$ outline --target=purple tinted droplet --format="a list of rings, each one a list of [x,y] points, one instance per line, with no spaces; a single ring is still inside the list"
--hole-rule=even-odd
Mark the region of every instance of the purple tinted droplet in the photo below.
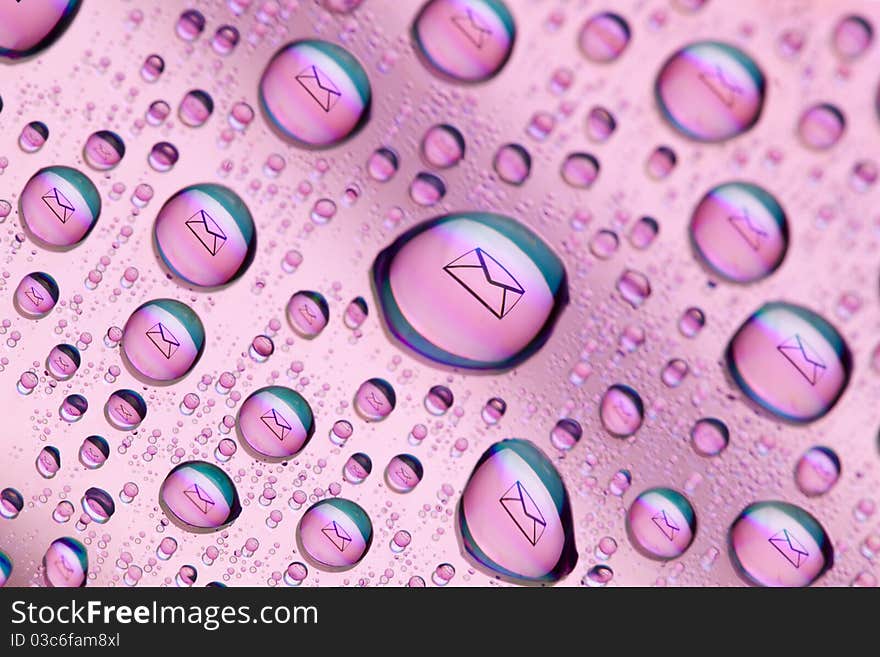
[[[606,260],[617,252],[619,245],[619,239],[616,233],[610,230],[603,229],[597,232],[590,243],[590,250],[593,255],[602,260]]]
[[[358,329],[366,320],[368,316],[368,309],[366,301],[361,297],[355,297],[348,305],[344,314],[343,319],[346,327],[352,330]]]
[[[610,583],[614,574],[611,568],[601,564],[592,567],[587,573],[582,581],[588,586],[595,587],[603,587]]]
[[[644,417],[644,405],[640,396],[633,388],[622,384],[615,384],[608,388],[604,394],[599,406],[600,419],[604,428],[613,436],[617,438],[626,438],[635,434],[642,425]]]
[[[814,497],[824,495],[832,489],[839,479],[841,472],[841,463],[839,457],[832,449],[822,446],[814,446],[805,452],[796,463],[794,474],[795,482],[801,492],[810,497]]]
[[[558,421],[550,433],[550,440],[552,445],[557,449],[564,452],[570,451],[580,440],[583,434],[582,426],[575,420],[569,418],[565,418]]]
[[[199,360],[205,348],[205,333],[203,325],[197,314],[185,304],[169,299],[159,299],[147,302],[136,309],[128,319],[123,331],[122,348],[126,361],[135,372],[152,383],[176,381],[189,373]]]
[[[369,517],[362,507],[348,500],[341,498],[333,498],[320,501],[310,507],[303,515],[297,527],[296,534],[297,543],[301,551],[312,564],[321,569],[333,571],[347,570],[353,567],[364,558],[369,550],[373,539],[373,528]]]
[[[334,13],[346,14],[352,12],[362,4],[363,0],[322,0],[323,7]]]
[[[175,466],[165,477],[159,491],[159,502],[167,517],[178,526],[186,531],[200,533],[219,530],[233,523],[242,511],[237,490],[231,478],[219,467],[210,463],[195,460]],[[167,559],[176,549],[176,543],[163,549]]]
[[[231,25],[221,25],[216,31],[211,42],[211,46],[216,53],[224,56],[229,55],[235,48],[239,44],[240,36],[238,29]]]
[[[609,63],[619,58],[629,43],[631,32],[628,24],[620,15],[610,12],[603,12],[590,17],[583,25],[579,34],[578,43],[582,53],[591,61],[599,63]]]
[[[427,172],[419,172],[415,177],[410,185],[409,194],[411,199],[420,206],[429,207],[435,205],[441,201],[446,193],[446,185],[440,177]]]
[[[120,136],[111,131],[103,130],[91,134],[84,145],[83,156],[86,163],[95,170],[105,171],[115,168],[125,155],[125,145]]]
[[[691,338],[695,337],[702,329],[705,325],[705,315],[701,309],[695,307],[691,307],[686,309],[680,318],[678,323],[679,331],[685,336]]]
[[[306,147],[324,148],[340,143],[351,137],[365,125],[369,118],[372,96],[369,79],[359,61],[343,48],[329,42],[317,40],[301,40],[289,43],[276,52],[264,71],[259,85],[260,103],[271,126],[284,137]]]
[[[489,425],[497,424],[503,417],[506,412],[507,406],[505,401],[499,398],[492,398],[487,401],[482,410],[481,415],[484,422]]]
[[[500,0],[430,0],[424,4],[413,22],[412,33],[418,54],[429,70],[445,78],[460,82],[473,83],[487,80],[498,74],[504,67],[512,51],[516,35],[516,30],[513,18],[505,4]]]
[[[206,22],[204,15],[198,11],[193,9],[189,9],[180,14],[177,22],[175,31],[180,38],[186,41],[192,41],[198,38],[204,30]]]
[[[369,456],[363,453],[355,453],[348,459],[343,468],[343,476],[347,482],[357,485],[363,482],[371,474],[372,468],[372,462]]]
[[[880,176],[880,167],[872,160],[860,160],[854,164],[849,177],[850,188],[859,193],[863,193],[871,189],[875,184]]]
[[[249,350],[250,357],[256,362],[265,362],[274,352],[275,347],[274,343],[270,337],[265,335],[258,335],[253,338]]]
[[[686,497],[677,491],[667,488],[655,488],[644,491],[636,497],[629,509],[626,520],[627,530],[630,541],[639,552],[652,559],[667,560],[678,558],[687,551],[694,539],[697,528],[697,519],[693,507]]]
[[[179,158],[179,153],[176,147],[172,144],[168,142],[160,142],[153,145],[148,157],[148,164],[155,170],[159,172],[166,172],[172,169]]]
[[[677,156],[673,150],[667,146],[658,146],[651,154],[646,163],[646,171],[651,178],[655,180],[663,180],[671,174],[677,163]]]
[[[61,458],[59,450],[53,446],[46,446],[40,452],[37,457],[35,464],[38,473],[43,477],[47,479],[53,478],[57,473],[61,467]]]
[[[79,421],[88,409],[88,401],[84,396],[77,394],[73,394],[67,396],[63,401],[59,409],[59,415],[66,422],[71,423]]]
[[[293,294],[287,304],[286,313],[288,321],[293,329],[302,337],[309,339],[315,338],[324,330],[329,320],[329,307],[324,295],[314,291],[303,290]]]
[[[756,64],[746,53],[731,45],[714,41],[699,41],[676,51],[662,66],[655,83],[655,95],[663,115],[677,131],[694,140],[705,142],[719,142],[735,137],[751,129],[760,118],[764,102],[766,81],[763,74]]]
[[[129,431],[137,428],[147,415],[147,406],[142,396],[133,390],[123,389],[116,391],[110,395],[105,405],[105,417],[112,426],[122,431]]]
[[[0,58],[12,61],[29,57],[47,48],[65,32],[75,17],[81,5],[81,0],[53,0],[34,7],[33,3],[7,2],[0,5],[0,25],[4,26],[0,38]]]
[[[613,133],[616,129],[617,125],[616,120],[611,112],[602,106],[597,106],[592,108],[588,114],[586,124],[587,134],[591,140],[601,143],[606,141]]]
[[[840,109],[833,105],[826,103],[819,103],[809,107],[804,111],[799,120],[797,130],[802,143],[811,149],[820,150],[826,150],[835,145],[843,135],[846,125],[846,120]]]
[[[289,586],[298,586],[305,580],[308,575],[308,568],[301,562],[292,562],[286,569],[282,580]]]
[[[171,111],[170,105],[166,102],[161,100],[158,100],[151,103],[145,115],[146,122],[153,126],[160,126],[166,119]]]
[[[456,166],[465,156],[465,141],[461,132],[454,126],[447,124],[439,124],[427,129],[421,143],[421,156],[427,164],[438,169],[444,169]]]
[[[788,222],[784,210],[770,193],[754,184],[743,182],[730,182],[712,188],[698,204],[692,215],[689,229],[692,242],[698,255],[715,272],[732,282],[751,283],[769,276],[781,265],[788,249],[789,237]]]
[[[76,588],[85,586],[88,575],[88,554],[84,545],[78,540],[68,537],[63,537],[55,540],[50,544],[44,555],[42,560],[44,579],[47,586],[59,588]]]
[[[656,238],[659,231],[659,224],[653,217],[645,216],[639,219],[632,227],[629,233],[629,240],[632,246],[640,250],[647,249],[653,242]]]
[[[391,490],[400,493],[409,493],[419,484],[424,474],[424,470],[420,461],[415,457],[409,454],[398,454],[391,459],[386,467],[385,474],[385,481]]]
[[[754,503],[745,508],[733,522],[728,532],[728,544],[733,565],[740,576],[749,583],[760,586],[803,587],[811,585],[833,566],[834,558],[834,549],[825,530],[816,518],[800,507],[782,501],[764,501]]]
[[[634,308],[639,308],[651,294],[651,287],[650,282],[644,274],[636,271],[627,269],[622,273],[617,282],[617,290],[628,304]]]
[[[345,420],[337,420],[333,425],[329,433],[330,441],[336,445],[343,446],[353,434],[353,427],[351,423]]]
[[[0,514],[3,518],[10,519],[15,519],[24,507],[24,499],[19,491],[13,488],[4,488],[0,493]]]
[[[730,437],[728,428],[722,421],[715,418],[702,418],[695,423],[691,431],[691,441],[694,449],[699,455],[707,457],[717,456],[727,448]]]
[[[99,524],[104,524],[109,521],[115,512],[115,503],[111,495],[104,490],[96,487],[91,487],[86,490],[81,501],[81,505],[83,509],[93,521]]]
[[[199,127],[207,122],[213,112],[214,106],[214,102],[211,96],[206,92],[200,89],[195,89],[187,92],[180,104],[178,110],[178,116],[183,124],[190,127]]]
[[[310,217],[313,222],[318,225],[323,225],[329,223],[336,213],[338,207],[331,199],[323,198],[316,201],[311,210]]]
[[[872,44],[874,32],[872,25],[866,18],[858,15],[849,15],[844,17],[835,25],[832,36],[832,43],[835,51],[840,57],[850,60],[860,57]]]
[[[73,377],[76,373],[81,363],[80,351],[74,346],[67,344],[58,344],[50,352],[46,360],[46,368],[50,375],[57,380],[64,381]]]
[[[424,400],[424,405],[430,414],[437,416],[442,416],[450,409],[454,402],[454,397],[452,392],[448,387],[439,385],[430,388]]]
[[[237,421],[238,431],[243,441],[243,445],[256,457],[264,460],[277,461],[287,459],[303,450],[314,435],[315,427],[314,417],[311,407],[302,395],[288,388],[277,386],[268,386],[254,392],[244,401],[239,410]]]
[[[572,153],[567,156],[562,165],[561,170],[562,179],[569,185],[578,189],[587,189],[592,186],[599,174],[600,167],[599,162],[594,156],[588,153]]]
[[[396,406],[396,394],[393,387],[386,380],[379,378],[371,378],[361,384],[354,397],[354,406],[359,415],[366,420],[375,422],[380,421],[389,416]]]
[[[28,234],[42,246],[60,249],[72,248],[87,238],[100,217],[102,205],[99,192],[92,181],[79,170],[64,166],[51,166],[38,170],[26,183],[21,195],[20,208],[23,224]]]
[[[13,297],[14,305],[20,314],[29,319],[39,319],[49,314],[55,306],[59,298],[59,288],[53,277],[43,272],[33,272],[22,278],[17,287]]]
[[[147,82],[154,82],[158,80],[165,68],[165,63],[163,58],[156,54],[151,54],[145,59],[140,71],[143,79]]]
[[[104,465],[109,456],[110,450],[109,445],[103,437],[94,435],[86,438],[81,445],[78,456],[80,462],[88,469],[92,470],[97,469]]]
[[[668,362],[663,369],[661,375],[661,379],[666,386],[672,388],[678,387],[683,381],[688,374],[689,368],[685,360],[679,359],[673,359]]]
[[[836,403],[848,385],[852,369],[852,356],[846,343],[838,331],[822,317],[806,308],[782,302],[772,302],[764,305],[743,323],[729,343],[726,354],[728,369],[735,382],[752,401],[777,416],[793,422],[811,422],[827,414]]]
[[[523,184],[529,176],[531,171],[531,157],[528,151],[522,145],[514,143],[502,145],[496,152],[493,163],[493,168],[501,180],[509,184],[518,186]]]
[[[367,170],[370,176],[375,180],[379,182],[387,182],[393,178],[399,167],[399,159],[397,154],[389,148],[381,147],[373,152],[367,162]]]

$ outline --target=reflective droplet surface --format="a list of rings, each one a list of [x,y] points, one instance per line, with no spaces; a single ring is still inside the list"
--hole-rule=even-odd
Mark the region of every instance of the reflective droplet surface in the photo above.
[[[84,545],[76,539],[69,537],[63,537],[52,541],[44,555],[42,561],[44,572],[44,578],[47,586],[59,588],[70,588],[85,587],[89,569],[88,554]]]
[[[691,307],[686,309],[680,318],[678,322],[679,330],[685,337],[694,338],[704,327],[706,322],[705,315],[701,309],[695,307]]]
[[[643,273],[630,269],[626,269],[617,280],[617,289],[623,299],[632,307],[637,309],[644,303],[651,294],[652,291],[649,279]]]
[[[691,439],[692,445],[695,451],[702,456],[710,457],[716,456],[722,452],[727,448],[729,442],[730,436],[728,427],[722,421],[715,418],[702,418],[695,423],[691,431]]]
[[[551,432],[550,437],[551,444],[556,448],[562,451],[570,451],[580,440],[583,434],[583,430],[579,422],[569,418],[565,418],[558,421]]]
[[[204,183],[183,188],[169,198],[158,213],[153,228],[155,242],[159,255],[172,272],[188,283],[201,287],[215,287],[228,284],[239,278],[250,266],[256,251],[256,229],[249,209],[239,196],[229,188],[211,183]]]
[[[32,121],[25,125],[20,134],[19,139],[19,147],[26,153],[35,153],[43,147],[49,138],[49,130],[47,125],[40,121]]]
[[[500,179],[509,184],[517,186],[522,185],[530,175],[532,162],[529,152],[522,145],[514,143],[508,143],[499,148],[495,155],[493,166]]]
[[[91,134],[84,145],[83,156],[86,163],[92,168],[99,171],[106,171],[115,168],[125,155],[125,145],[121,137],[114,132],[107,130],[102,130]]]
[[[821,103],[808,107],[800,117],[797,128],[799,136],[803,144],[812,149],[819,150],[826,150],[835,145],[843,135],[846,125],[846,120],[841,110],[837,107],[828,103]]]
[[[783,262],[789,246],[789,229],[785,212],[773,196],[759,186],[745,182],[729,182],[715,187],[708,191],[694,210],[690,224],[690,236],[697,254],[715,272],[729,281],[743,284],[758,281],[772,274]]]
[[[646,166],[646,170],[649,176],[655,180],[662,180],[669,176],[675,168],[677,163],[678,158],[674,150],[667,146],[659,146],[652,152],[647,161]]]
[[[640,396],[633,388],[622,384],[615,384],[607,389],[600,403],[599,411],[602,424],[606,431],[617,438],[626,438],[636,433],[641,426],[644,418],[644,405]]]
[[[77,371],[81,363],[81,358],[79,350],[74,346],[67,344],[60,344],[53,347],[48,356],[46,362],[46,368],[50,375],[57,380],[62,381],[70,379]]]
[[[186,376],[198,362],[205,348],[205,331],[199,316],[188,306],[173,299],[155,299],[140,306],[130,315],[123,330],[122,345],[123,354],[135,372],[152,382],[171,382]]]
[[[367,163],[367,171],[373,179],[379,182],[387,182],[392,179],[398,170],[400,161],[398,155],[392,150],[388,148],[382,147],[373,152]]]
[[[15,519],[24,507],[24,499],[20,492],[13,488],[4,488],[0,493],[0,515],[6,519]]]
[[[647,249],[655,240],[659,232],[659,224],[654,218],[647,216],[643,216],[635,223],[629,233],[629,240],[632,246],[640,250]]]
[[[102,489],[94,487],[89,487],[85,492],[82,499],[82,508],[93,521],[98,524],[104,524],[109,521],[112,516],[115,512],[115,503],[111,495]]]
[[[76,169],[65,166],[51,166],[39,170],[28,180],[21,194],[20,207],[23,224],[29,235],[41,246],[63,249],[74,247],[83,241],[93,229],[101,213],[101,199],[98,190],[89,178]]]
[[[186,41],[192,41],[199,37],[205,28],[206,20],[202,13],[192,8],[181,13],[177,22],[175,31],[180,38]]]
[[[13,569],[13,562],[6,553],[0,550],[0,587],[5,586],[11,576]]]
[[[835,25],[832,36],[832,41],[835,52],[844,59],[855,59],[862,55],[870,46],[873,41],[874,31],[870,22],[861,15],[849,15],[844,17]]]
[[[604,108],[599,106],[591,108],[587,118],[587,133],[591,140],[601,143],[604,142],[613,134],[617,127],[616,120],[611,112]]]
[[[424,474],[424,470],[422,464],[416,457],[409,454],[398,454],[391,459],[388,464],[385,471],[385,480],[390,489],[399,493],[408,493],[415,489],[421,480]]]
[[[218,466],[202,461],[190,461],[178,465],[172,469],[164,479],[159,492],[159,502],[168,518],[184,530],[197,533],[213,531],[226,527],[236,520],[241,512],[241,507],[237,490],[231,478]]]
[[[588,19],[583,26],[578,37],[578,43],[581,51],[589,60],[599,63],[609,63],[620,57],[630,41],[630,29],[628,24],[620,15],[609,12],[604,12],[595,15]]]
[[[239,410],[237,421],[238,430],[245,446],[262,459],[281,460],[291,457],[303,449],[314,434],[315,422],[311,407],[300,394],[288,388],[279,386],[269,386],[260,389],[248,396]]]
[[[732,562],[739,575],[748,582],[760,586],[797,587],[810,586],[833,566],[834,550],[826,531],[815,517],[798,506],[783,501],[760,501],[747,506],[732,523],[728,535],[728,543]]]
[[[88,469],[92,470],[100,468],[108,460],[110,453],[109,444],[102,436],[93,435],[86,438],[80,446],[79,455],[79,461]]]
[[[264,71],[259,84],[260,102],[270,126],[287,139],[306,147],[325,148],[341,143],[352,136],[364,126],[369,118],[372,100],[371,86],[366,73],[356,58],[340,46],[321,40],[306,39],[289,43],[276,52]]]
[[[160,55],[152,54],[147,56],[141,68],[141,77],[147,82],[154,82],[159,79],[165,68],[165,63],[163,58]]]
[[[71,423],[79,421],[88,409],[88,401],[84,396],[77,394],[72,394],[65,397],[59,409],[59,415],[66,422]]]
[[[563,163],[561,170],[562,179],[569,185],[578,189],[586,189],[592,186],[599,174],[600,167],[599,162],[594,156],[588,153],[579,153],[573,153],[568,155]]]
[[[644,491],[636,497],[629,509],[626,520],[627,532],[631,543],[640,553],[652,559],[665,560],[675,559],[687,551],[694,539],[697,529],[697,519],[693,507],[686,497],[677,491],[667,488],[653,488]]]
[[[435,205],[441,201],[446,194],[446,186],[442,178],[431,173],[427,172],[418,172],[414,178],[410,186],[409,195],[412,200],[419,205],[425,207],[429,207]]]
[[[655,94],[661,113],[674,128],[687,137],[702,142],[719,142],[738,136],[751,129],[760,118],[764,103],[766,82],[764,75],[753,60],[743,51],[731,45],[715,41],[700,41],[689,45],[676,52],[665,62],[656,79]]]
[[[438,385],[431,387],[426,396],[424,402],[426,410],[433,415],[439,416],[443,415],[450,409],[454,402],[454,396],[451,390],[447,386]]]
[[[346,462],[343,469],[343,475],[346,481],[356,485],[362,483],[372,473],[372,461],[368,455],[359,452],[352,455]]]
[[[324,296],[318,292],[303,290],[293,294],[288,302],[286,310],[287,318],[292,328],[302,337],[309,339],[317,337],[325,328],[329,320],[329,306]]]
[[[503,417],[506,412],[507,407],[506,402],[502,399],[496,397],[488,400],[484,406],[481,415],[482,418],[486,424],[491,425],[497,424]]]
[[[822,496],[832,489],[839,479],[841,472],[841,463],[839,458],[833,450],[824,446],[814,446],[807,450],[799,459],[795,467],[795,481],[800,491],[810,497]]]
[[[394,409],[396,405],[396,393],[390,383],[380,378],[371,378],[361,384],[354,397],[354,406],[359,415],[369,421],[380,421],[386,418]]]
[[[454,81],[469,83],[485,81],[495,76],[503,69],[512,51],[516,36],[516,29],[513,17],[504,2],[500,0],[430,0],[422,6],[412,25],[412,34],[417,52],[430,71]]]
[[[440,169],[444,169],[456,166],[465,156],[465,141],[463,135],[456,127],[449,124],[437,124],[428,129],[423,137],[421,145],[421,153],[424,160],[428,165]]]
[[[846,343],[838,331],[822,317],[804,307],[783,302],[771,302],[764,305],[743,323],[729,343],[726,354],[727,366],[734,381],[751,400],[778,417],[794,422],[811,422],[827,414],[839,399],[848,385],[852,369],[852,356]]]
[[[0,37],[0,58],[15,60],[32,56],[47,48],[65,32],[75,17],[81,5],[81,0],[52,0],[47,2],[42,2],[36,7],[26,2],[7,2],[0,5],[0,23],[3,27]]]
[[[345,325],[350,329],[354,330],[359,328],[366,320],[368,316],[368,307],[366,301],[360,296],[353,299],[347,307],[343,318]]]
[[[199,89],[189,90],[182,100],[178,110],[178,115],[182,123],[189,127],[199,127],[206,123],[212,114],[214,109],[214,103],[212,97],[206,91]]]
[[[36,460],[36,469],[40,475],[47,479],[53,478],[57,473],[61,467],[61,456],[59,450],[53,446],[46,446],[40,452]]]
[[[16,289],[14,296],[14,304],[17,310],[24,316],[31,319],[36,319],[44,317],[52,311],[59,299],[59,287],[53,277],[43,272],[33,272],[23,277]]]
[[[463,546],[470,558],[492,573],[519,582],[556,582],[568,575],[575,567],[578,556],[575,544],[570,500],[562,478],[546,455],[531,442],[518,438],[498,442],[489,447],[478,460],[465,486],[458,509],[457,520]]]
[[[142,396],[133,390],[121,389],[111,394],[105,406],[105,415],[112,426],[123,431],[129,431],[137,427],[145,419],[147,412],[147,406]]]
[[[171,170],[177,162],[179,158],[179,152],[177,148],[169,142],[159,142],[154,144],[148,156],[148,164],[155,170],[159,172],[166,172]],[[161,111],[170,110],[166,104],[155,106],[151,106],[151,110]],[[166,112],[158,123],[161,123],[167,115]]]
[[[318,501],[303,514],[296,531],[297,542],[304,555],[317,567],[324,570],[336,571],[347,570],[359,563],[370,549],[373,537],[373,528],[369,517],[364,509],[354,502],[341,498],[335,498]]]
[[[405,232],[377,256],[372,269],[372,278],[385,323],[392,334],[406,346],[429,359],[449,366],[473,369],[507,369],[524,361],[546,342],[559,315],[568,302],[568,288],[565,269],[561,261],[538,237],[522,224],[501,215],[472,212],[442,216],[422,223]]]

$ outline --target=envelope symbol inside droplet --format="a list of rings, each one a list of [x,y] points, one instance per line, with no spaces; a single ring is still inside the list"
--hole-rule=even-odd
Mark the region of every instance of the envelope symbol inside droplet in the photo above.
[[[499,319],[505,317],[516,305],[525,293],[524,289],[510,272],[496,259],[478,247],[457,258],[442,268],[481,304]]]

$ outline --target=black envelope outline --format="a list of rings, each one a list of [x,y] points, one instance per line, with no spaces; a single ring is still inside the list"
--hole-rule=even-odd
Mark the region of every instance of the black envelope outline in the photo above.
[[[203,210],[199,210],[185,222],[186,226],[212,256],[216,256],[226,243],[228,238],[225,233],[207,211]],[[213,245],[208,245],[205,241],[193,227],[194,224],[203,224],[208,232],[213,236],[222,238],[215,250]],[[211,230],[212,226],[216,231]]]
[[[163,323],[159,322],[152,327],[145,333],[148,338],[157,348],[161,352],[165,358],[170,360],[179,348],[180,346],[179,341],[174,335]],[[168,336],[174,341],[169,343],[166,339],[165,344],[171,347],[168,354],[165,353],[164,348],[154,337],[154,333],[158,330],[163,337]]]
[[[681,529],[679,527],[669,520],[665,510],[661,510],[660,513],[652,517],[652,521],[669,541],[673,541],[675,537],[675,533]],[[666,532],[668,528],[669,533]]]
[[[63,194],[57,187],[53,187],[41,197],[43,201],[56,217],[60,220],[62,224],[66,224],[67,220],[72,216],[75,211],[75,207]],[[50,196],[63,208],[70,211],[70,215],[65,211],[62,216],[58,213],[49,200]]]
[[[723,71],[720,66],[716,65],[712,74],[702,70],[699,74],[699,79],[720,99],[723,104],[729,108],[733,107],[736,101],[736,96],[741,95],[743,92],[741,88],[728,82],[724,77]]]
[[[25,295],[28,299],[36,308],[40,308],[42,304],[45,299],[40,293],[34,286],[30,286],[29,290],[25,290]]]
[[[318,104],[325,113],[329,113],[335,106],[338,102],[342,95],[341,92],[329,76],[315,65],[311,65],[296,75],[295,79]],[[327,93],[326,102],[317,96],[312,90],[304,81],[313,79],[318,88]]]
[[[728,220],[736,231],[740,234],[753,250],[758,251],[761,245],[761,239],[769,237],[767,232],[763,230],[754,223],[747,210],[743,207],[742,214],[734,214],[728,216]]]
[[[518,479],[499,499],[499,503],[530,544],[536,547],[547,527],[547,522],[536,503],[523,484]],[[541,527],[534,539],[520,524],[516,517],[514,516],[504,503],[505,501],[509,502],[520,501],[523,506],[523,510],[526,516],[530,518]],[[539,517],[533,517],[526,512],[524,502],[527,497],[536,510]],[[515,489],[514,497],[510,497]]]
[[[478,247],[465,253],[446,265],[443,269],[499,320],[508,315],[524,295],[525,291],[513,275],[497,260],[482,248]],[[457,268],[478,268],[482,269],[488,283],[504,290],[500,313],[493,308],[476,292],[463,282],[453,271]],[[516,285],[512,286],[493,282],[490,278],[486,264],[486,259],[490,260],[507,274]],[[455,263],[475,252],[481,265],[456,265]],[[507,297],[509,291],[521,295],[507,307]]]
[[[472,9],[466,8],[466,15],[455,15],[450,19],[453,23],[474,45],[478,49],[482,49],[485,44],[486,39],[491,36],[492,32],[490,28],[481,22],[474,13]]]

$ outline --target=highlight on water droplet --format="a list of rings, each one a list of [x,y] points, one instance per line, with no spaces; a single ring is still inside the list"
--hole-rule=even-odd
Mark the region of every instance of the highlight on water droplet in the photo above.
[[[210,463],[196,460],[182,463],[174,467],[163,480],[159,492],[159,502],[167,517],[178,526],[189,532],[201,533],[216,531],[228,526],[237,519],[242,511],[237,490],[231,478],[219,467]]]
[[[102,204],[99,192],[92,181],[79,170],[65,166],[50,166],[37,171],[25,185],[20,196],[20,209],[23,225],[29,236],[42,246],[59,249],[69,249],[81,243],[92,231],[101,213]]]
[[[13,299],[14,305],[20,314],[29,319],[38,319],[44,317],[50,313],[58,301],[60,292],[57,283],[53,277],[43,272],[33,272],[23,277],[16,289]]]
[[[714,457],[723,452],[728,446],[730,437],[729,430],[725,423],[715,418],[702,418],[695,423],[690,434],[692,446],[699,455],[707,457]]]
[[[695,538],[697,527],[697,517],[691,504],[685,496],[671,488],[651,488],[640,493],[632,503],[627,514],[626,523],[628,536],[633,547],[647,557],[659,560],[669,560],[677,558],[686,552]]]
[[[361,417],[368,421],[376,422],[385,419],[394,409],[396,405],[396,393],[390,383],[380,378],[371,378],[361,384],[354,397],[354,405],[355,409]]]
[[[398,454],[391,459],[386,467],[385,474],[385,481],[389,488],[394,491],[400,493],[409,493],[418,485],[424,474],[424,469],[419,459],[412,455],[408,454]]]
[[[516,143],[509,143],[500,147],[496,152],[493,163],[493,168],[502,181],[512,185],[518,186],[523,184],[531,174],[532,159],[526,148]]]
[[[130,431],[138,427],[145,418],[147,413],[147,406],[142,396],[133,390],[122,389],[116,391],[110,395],[105,406],[105,417],[112,426],[122,431]]]

